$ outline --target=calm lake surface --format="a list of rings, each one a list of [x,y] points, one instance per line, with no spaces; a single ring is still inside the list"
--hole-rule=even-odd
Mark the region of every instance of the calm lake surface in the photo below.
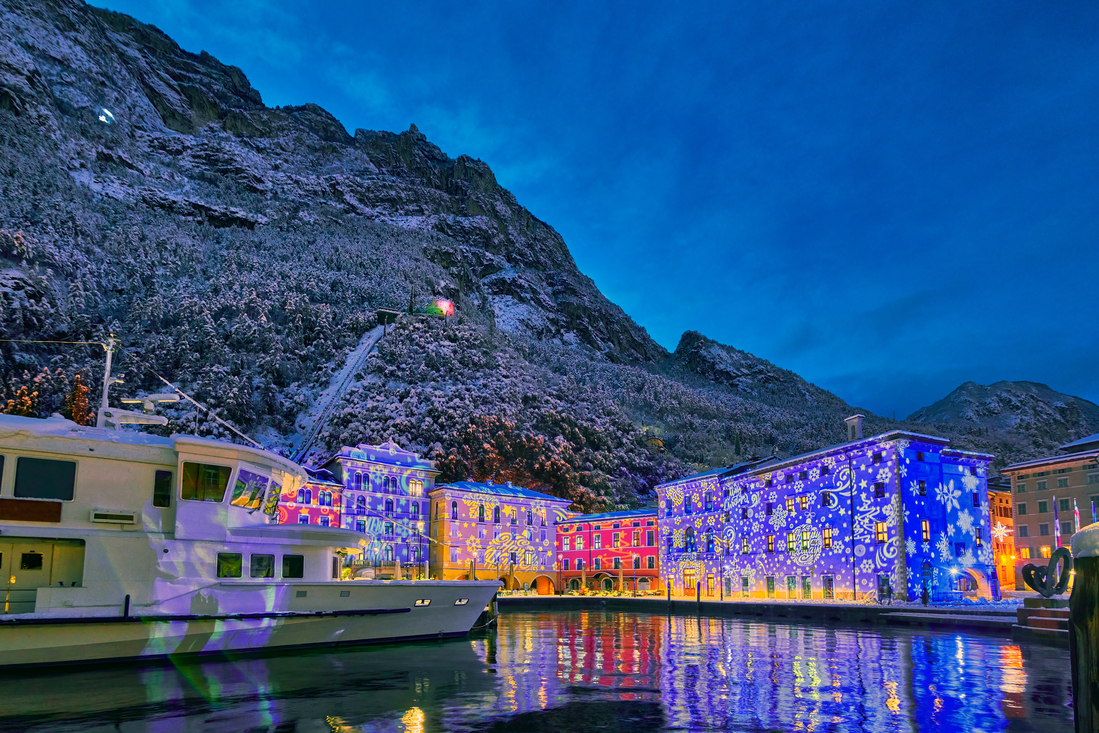
[[[185,731],[350,733],[354,731],[608,731],[687,730],[784,731],[1072,731],[1071,686],[1068,650],[1009,642],[995,637],[882,628],[853,628],[642,614],[580,611],[560,613],[509,613],[500,617],[499,630],[459,641],[367,647],[360,650],[142,667],[128,666],[58,673],[0,674],[0,731],[156,732]]]

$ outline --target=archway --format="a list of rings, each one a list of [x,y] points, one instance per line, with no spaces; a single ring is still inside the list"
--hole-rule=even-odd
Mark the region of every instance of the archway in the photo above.
[[[552,579],[544,575],[539,575],[532,582],[532,588],[536,591],[538,595],[554,595],[556,591],[555,585]]]
[[[581,582],[579,578],[573,578],[568,582],[568,586],[570,590],[575,592],[580,590],[581,586]]]
[[[521,584],[512,576],[509,575],[499,576],[498,580],[503,584],[503,590],[515,590],[521,587]]]

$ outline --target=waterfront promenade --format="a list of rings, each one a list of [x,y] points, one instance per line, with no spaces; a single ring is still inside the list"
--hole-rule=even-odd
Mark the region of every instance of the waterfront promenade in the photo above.
[[[934,606],[908,602],[881,605],[870,602],[832,601],[800,601],[793,603],[784,600],[735,598],[726,600],[708,599],[697,600],[692,596],[657,596],[573,595],[545,596],[516,594],[498,596],[500,612],[522,612],[596,610],[718,617],[739,617],[802,623],[837,623],[847,625],[866,625],[914,626],[936,630],[963,629],[1011,637],[1013,627],[1018,623],[1017,610],[1022,605],[1016,602],[982,603]]]

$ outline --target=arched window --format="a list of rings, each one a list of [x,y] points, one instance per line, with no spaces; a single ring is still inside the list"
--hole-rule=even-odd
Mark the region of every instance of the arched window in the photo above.
[[[545,511],[544,513],[544,509],[540,514],[540,523],[543,528],[546,524]]]
[[[355,490],[362,490],[363,478],[362,473],[356,472],[354,479],[354,486]]]
[[[576,567],[577,571],[581,571],[584,570],[584,561],[582,558],[578,558],[576,562]]]
[[[366,500],[364,496],[359,496],[356,500],[356,513],[360,515],[365,514],[366,510]]]
[[[306,503],[305,496],[305,489],[299,489],[297,493],[297,503],[301,504],[302,503]]]
[[[500,507],[496,506],[493,510],[493,519],[494,523],[500,523]]]
[[[706,531],[706,552],[710,553],[714,553],[714,534],[712,530]]]
[[[458,520],[458,506],[456,501],[452,501],[451,508],[451,520]]]
[[[312,504],[312,494],[311,490],[307,489],[305,491],[304,503],[308,504]]]
[[[393,500],[385,500],[385,512],[386,516],[393,516]]]
[[[635,555],[633,558],[633,569],[641,569],[641,560],[640,556]]]
[[[434,519],[438,520],[439,518],[439,508],[440,504],[441,503],[437,502],[434,505]]]
[[[483,504],[479,505],[478,514],[478,522],[485,522],[485,508]]]
[[[526,522],[529,526],[533,524],[533,515],[532,510],[528,507],[527,514]]]
[[[688,527],[685,532],[685,551],[689,552],[693,552],[695,547],[695,532],[693,527]]]
[[[394,559],[394,551],[392,545],[386,545],[385,550],[385,560],[392,562]]]
[[[419,513],[419,502],[412,502],[410,508],[410,513],[412,517],[417,517],[418,519]]]

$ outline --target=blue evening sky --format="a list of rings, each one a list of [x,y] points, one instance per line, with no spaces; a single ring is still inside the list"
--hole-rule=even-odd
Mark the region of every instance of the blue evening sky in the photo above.
[[[683,330],[693,329],[794,371],[856,405],[899,418],[942,397],[964,381],[1032,380],[1099,402],[1099,245],[1099,4],[1091,0],[882,1],[604,2],[286,2],[183,0],[96,0],[161,28],[184,47],[241,67],[269,106],[315,102],[332,112],[346,127],[403,131],[412,123],[453,158],[462,153],[484,160],[525,207],[560,231],[582,271],[666,348],[674,349]]]

